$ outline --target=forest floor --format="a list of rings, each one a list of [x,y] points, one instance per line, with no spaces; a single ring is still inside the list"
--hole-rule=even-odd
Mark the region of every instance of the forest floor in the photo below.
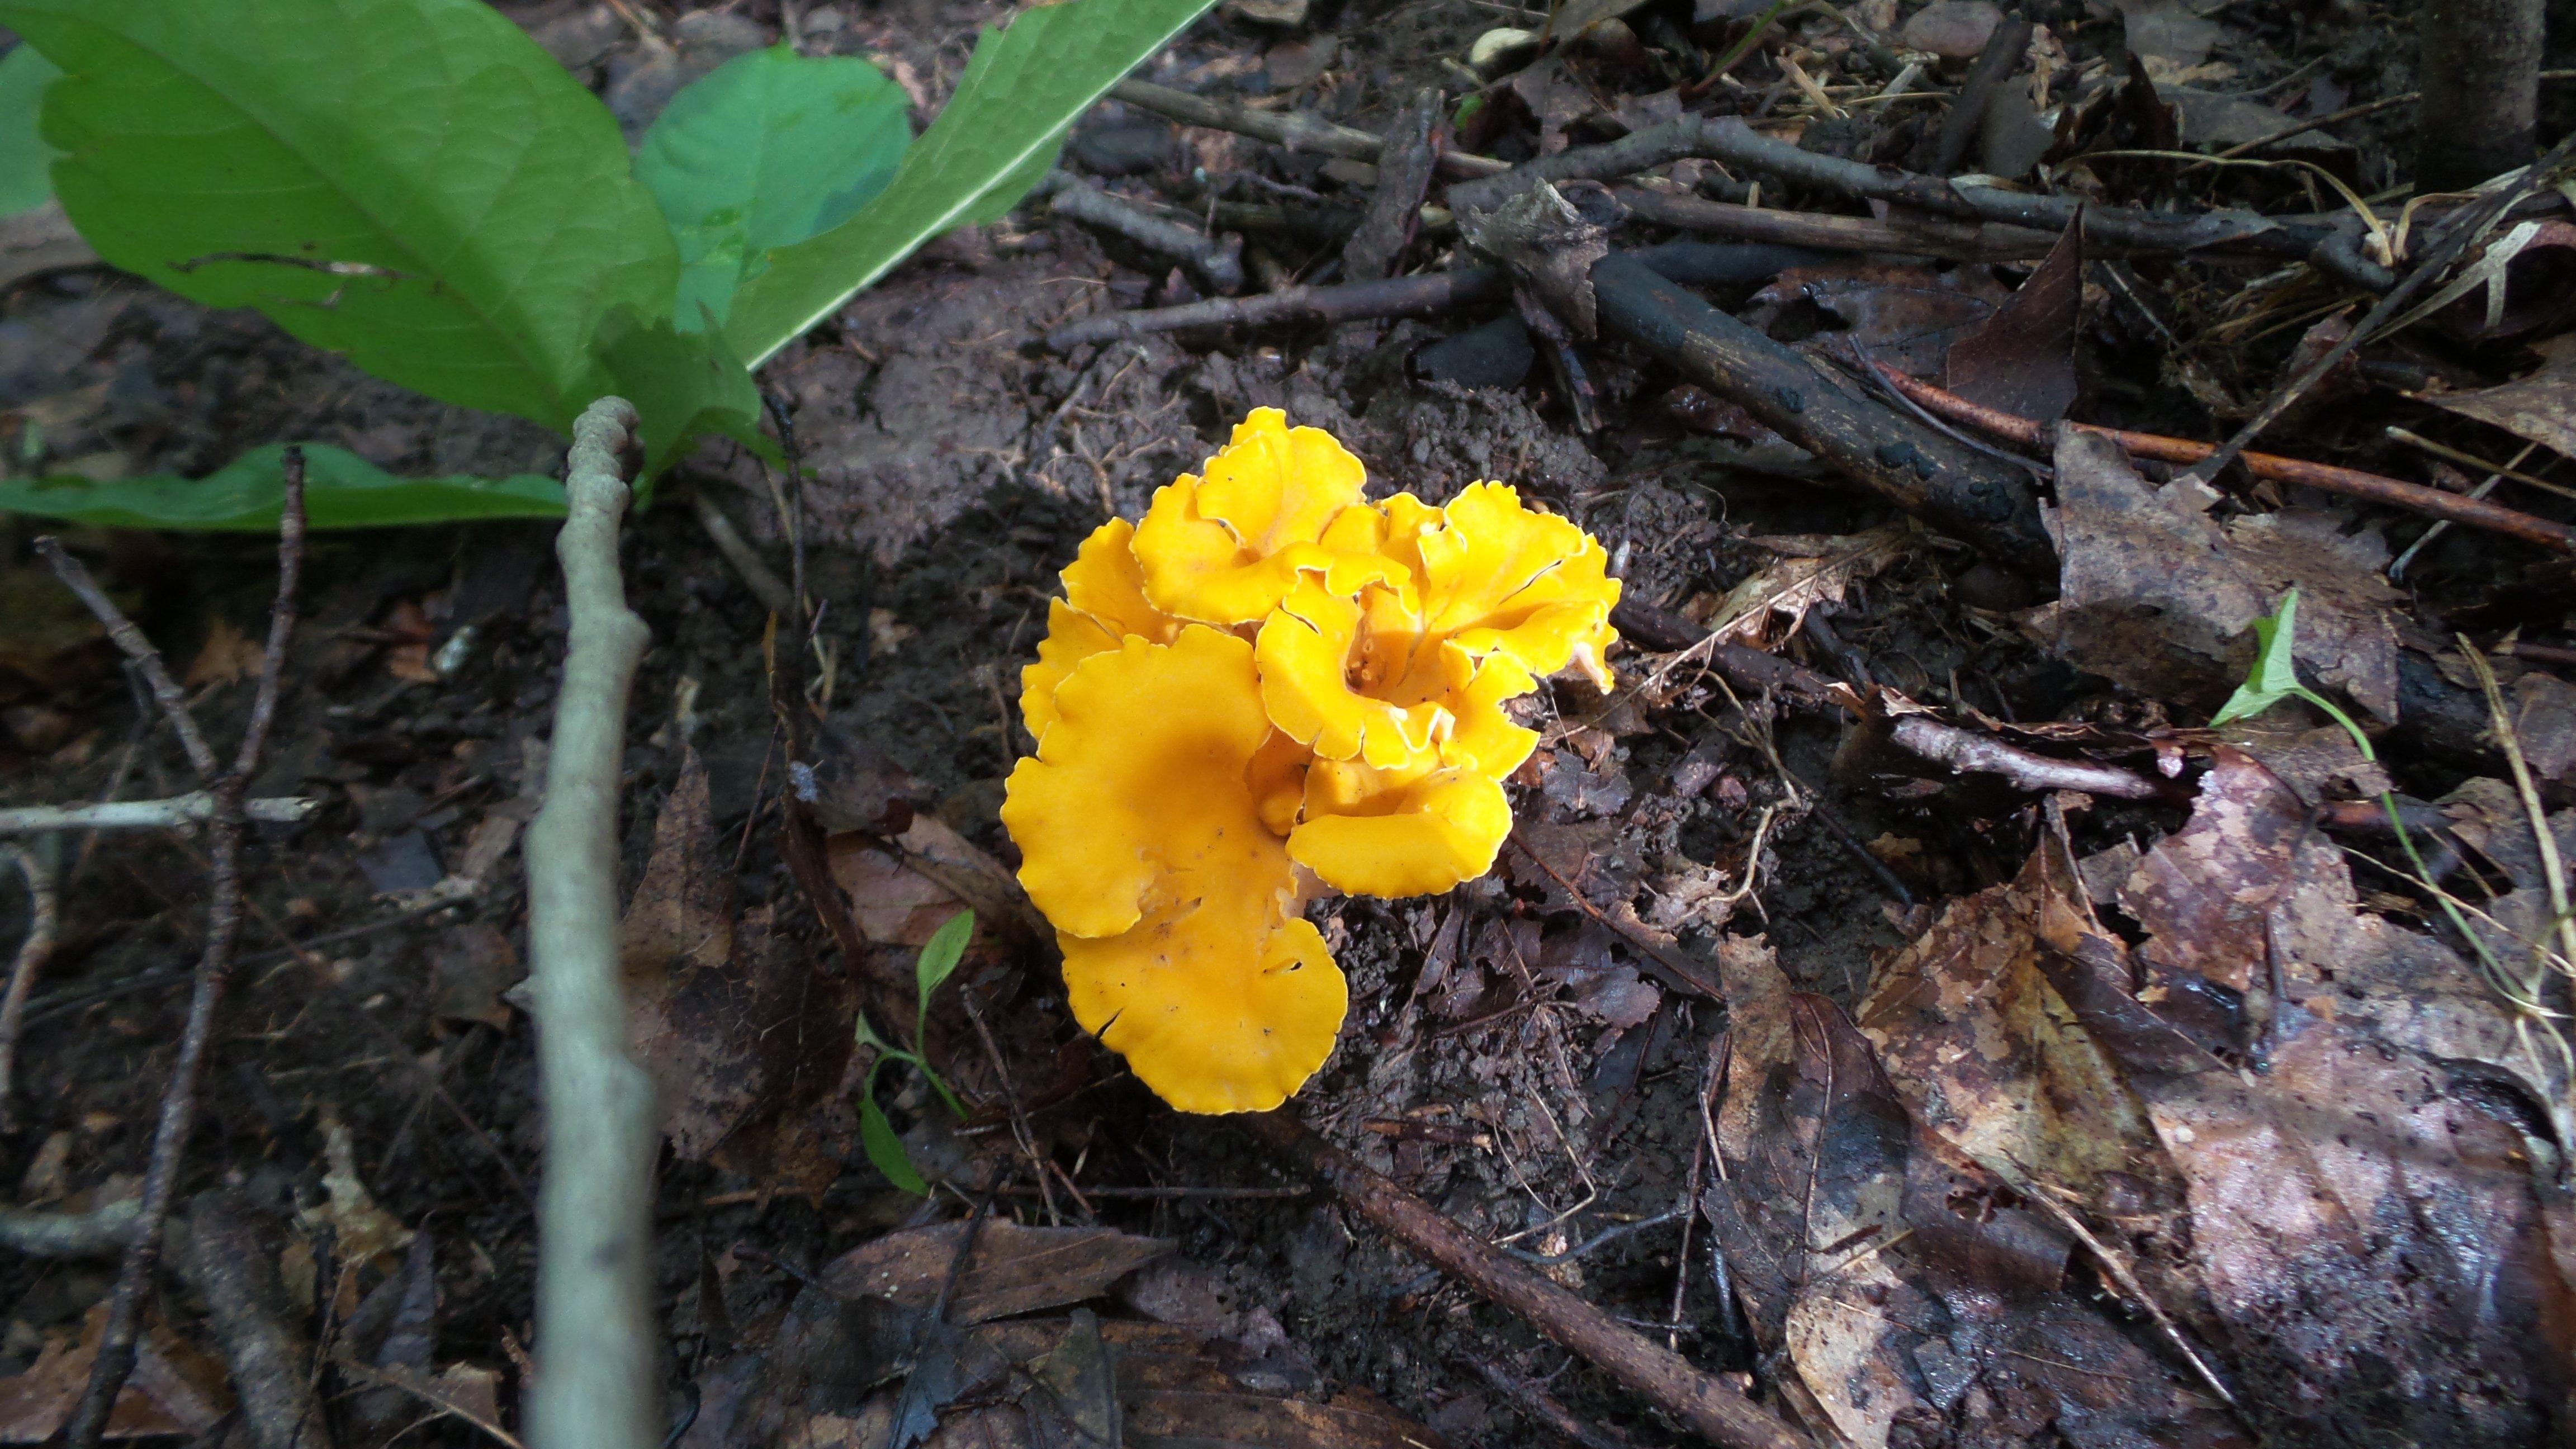
[[[1826,1445],[2539,1444],[2576,1432],[2576,1112],[2566,860],[2576,852],[2576,382],[2570,202],[2541,185],[2495,226],[2486,283],[2366,340],[2263,434],[2261,449],[2508,506],[2560,547],[2231,466],[2209,481],[2060,432],[2033,449],[1948,420],[1940,436],[2048,505],[2029,552],[1857,483],[1848,460],[1613,327],[1582,339],[1531,292],[1389,314],[1118,329],[1107,318],[1206,301],[1205,275],[1038,204],[935,242],[760,373],[794,423],[816,726],[851,817],[830,842],[836,901],[805,893],[776,845],[783,782],[760,602],[691,505],[712,505],[787,573],[784,471],[711,443],[629,525],[625,577],[654,640],[635,690],[625,776],[629,967],[671,1126],[655,1208],[669,1406],[679,1444],[1523,1445],[1684,1443],[1677,1422],[1401,1246],[1227,1119],[1171,1112],[1069,1016],[1052,946],[994,916],[923,1026],[962,1121],[908,1070],[875,1078],[929,1197],[900,1191],[861,1150],[852,1012],[908,1032],[914,953],[976,891],[922,856],[1007,873],[1001,782],[1031,746],[1014,701],[1075,546],[1207,458],[1257,406],[1330,431],[1368,465],[1372,497],[1501,479],[1600,538],[1625,586],[1615,690],[1551,682],[1498,867],[1443,897],[1313,906],[1351,991],[1338,1050],[1289,1108],[1328,1142]],[[1825,367],[1854,408],[1930,429],[1873,363],[2015,415],[2217,443],[2337,342],[2440,238],[2367,253],[2413,192],[2406,104],[2254,145],[2255,168],[2181,162],[2412,90],[2412,21],[2386,5],[2032,4],[1569,4],[1577,38],[1514,46],[1548,19],[1500,0],[1227,0],[1138,76],[1260,116],[1310,115],[1390,137],[1376,165],[1108,102],[1076,126],[1065,164],[1143,211],[1242,238],[1245,295],[1469,265],[1438,177],[1390,210],[1377,193],[1445,153],[1524,162],[1702,115],[1740,115],[1810,155],[2027,182],[2026,195],[2275,218],[2361,248],[2076,246],[1685,156],[1566,185],[1612,247],[1718,238],[1689,280],[1702,299]],[[244,1202],[343,1444],[514,1442],[528,1361],[539,1113],[518,841],[536,806],[565,627],[550,524],[318,535],[261,795],[318,801],[309,821],[254,830],[241,951],[182,1185]],[[258,442],[329,441],[400,473],[560,472],[561,439],[392,389],[244,314],[207,312],[99,267],[23,276],[0,294],[0,431],[10,470],[207,472]],[[18,1037],[0,1169],[18,1210],[83,1214],[134,1194],[179,1036],[207,892],[202,838],[139,831],[47,837],[55,939]],[[167,797],[193,778],[108,642],[29,548],[37,521],[0,517],[0,806]],[[935,113],[992,5],[502,5],[636,128],[686,79],[762,43],[870,57]],[[250,701],[276,562],[271,540],[76,530],[66,538],[171,659],[213,735],[232,738]],[[113,1257],[0,1255],[0,1443],[41,1442],[85,1379]],[[204,1301],[169,1276],[117,1425],[124,1436],[249,1443]],[[2360,722],[2377,758],[2303,701],[2211,729],[2291,588],[2301,673]],[[1866,249],[1779,245],[1744,206],[1882,226]],[[951,1334],[920,1332],[984,1203]],[[28,894],[0,878],[0,953],[29,932]],[[1118,1416],[1089,1413],[1085,1372],[1114,1360]],[[867,945],[851,960],[818,911],[846,911]],[[1944,156],[1944,118],[1973,101],[1984,119]],[[2543,141],[2576,117],[2546,88]],[[1439,124],[1402,130],[1424,88]]]

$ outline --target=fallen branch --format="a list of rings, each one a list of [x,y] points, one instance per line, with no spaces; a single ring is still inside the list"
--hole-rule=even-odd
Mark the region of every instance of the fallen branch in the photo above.
[[[2038,229],[1899,212],[1882,219],[1775,210],[1641,188],[1616,188],[1612,195],[1633,219],[1736,239],[1850,252],[1885,252],[1984,262],[2043,258],[2059,237]]]
[[[1630,256],[1614,252],[1595,264],[1590,275],[1601,326],[1666,359],[1692,380],[1744,408],[1766,426],[1838,468],[1898,508],[1970,543],[2006,565],[2037,576],[2055,575],[2055,553],[2042,525],[2029,478],[1874,400],[1853,393],[1805,357],[1657,275]]]
[[[2249,451],[2237,458],[2253,476],[2377,502],[2510,536],[2563,552],[2576,552],[2576,528],[2475,498],[2338,466]],[[2178,464],[2199,464],[2219,451],[2213,444],[2075,423],[2046,424],[1982,405],[1878,363],[1875,370],[1888,384],[1929,411],[2033,449],[2049,450],[2053,428],[2066,427],[2107,437],[2134,456]]]
[[[1185,124],[1246,135],[1295,150],[1374,162],[1382,153],[1384,141],[1378,134],[1292,112],[1265,112],[1210,100],[1168,87],[1131,79],[1111,87],[1110,97]],[[1438,162],[1441,173],[1465,179],[1496,174],[1509,169],[1507,161],[1443,149]]]
[[[1323,286],[1296,286],[1243,298],[1221,298],[1157,309],[1105,313],[1072,323],[1048,333],[1046,345],[1059,353],[1086,344],[1196,328],[1342,322],[1376,318],[1433,315],[1471,304],[1508,299],[1509,285],[1498,268],[1476,267],[1375,281]]]
[[[108,801],[85,805],[0,808],[0,836],[38,834],[75,830],[118,830],[179,828],[204,823],[213,817],[216,805],[214,794],[203,790],[163,799],[136,801]],[[261,797],[241,801],[242,817],[257,823],[286,824],[303,822],[319,810],[319,801],[303,797]]]
[[[567,518],[558,538],[570,619],[541,807],[526,837],[531,974],[547,1132],[538,1210],[539,1255],[535,1336],[538,1371],[529,1399],[529,1439],[547,1449],[645,1449],[664,1437],[656,1406],[659,1354],[652,1312],[651,1173],[658,1140],[652,1081],[630,1056],[618,941],[617,818],[629,692],[650,632],[627,606],[618,566],[618,531],[630,495],[617,461],[630,442],[636,413],[622,398],[595,401],[576,422],[567,478]]]
[[[1509,300],[1509,278],[1497,267],[1471,267],[1374,281],[1294,287],[1252,297],[1215,299],[1165,308],[1102,314],[1059,327],[1045,338],[1049,348],[1065,352],[1079,345],[1195,328],[1346,322],[1402,316],[1434,315],[1470,305]],[[1673,281],[1693,285],[1744,285],[1768,280],[1789,267],[1817,259],[1808,249],[1792,246],[1674,241],[1632,252],[1638,263]]]
[[[30,922],[17,951],[4,995],[0,995],[0,1133],[20,1130],[14,1108],[14,1061],[29,991],[54,949],[57,926],[57,899],[51,872],[33,849],[13,845],[0,852],[0,857],[16,867],[29,894]]]
[[[1636,132],[1604,145],[1568,149],[1497,175],[1449,186],[1445,199],[1454,211],[1489,210],[1539,182],[1626,176],[1688,158],[1712,159],[1862,200],[1883,202],[1962,220],[2000,223],[2042,231],[2054,239],[2081,214],[2087,247],[2165,252],[2244,252],[2306,260],[2337,232],[2337,226],[2230,211],[2183,213],[2096,206],[2072,196],[2039,196],[1992,187],[1957,186],[1941,178],[1834,157],[1759,134],[1738,117],[1688,117]]]
[[[313,1347],[298,1328],[278,1272],[275,1252],[265,1244],[232,1192],[217,1189],[196,1197],[179,1256],[184,1274],[206,1303],[214,1338],[224,1355],[254,1449],[328,1449],[333,1440],[314,1393]]]
[[[1094,185],[1058,171],[1042,181],[1032,194],[1045,197],[1055,212],[1126,239],[1146,249],[1179,260],[1198,274],[1214,291],[1228,296],[1241,291],[1244,284],[1240,238],[1218,241],[1188,227],[1152,215]]]
[[[294,628],[305,534],[305,477],[302,450],[290,447],[282,458],[279,575],[261,667],[240,745],[229,768],[220,768],[156,650],[75,561],[48,538],[36,545],[136,662],[203,776],[212,804],[208,819],[209,895],[207,926],[178,1053],[162,1100],[134,1226],[110,1301],[108,1316],[87,1384],[62,1433],[68,1449],[97,1449],[113,1405],[135,1365],[143,1304],[159,1254],[196,1108],[196,1093],[230,976],[243,910],[240,856],[244,828],[243,795],[262,758],[279,697],[285,650]]]
[[[1612,1318],[1608,1313],[1500,1253],[1430,1206],[1335,1148],[1287,1113],[1278,1111],[1234,1119],[1258,1142],[1326,1185],[1347,1205],[1409,1249],[1524,1319],[1548,1338],[1579,1355],[1676,1418],[1709,1443],[1753,1449],[1812,1449],[1811,1442],[1728,1384]]]
[[[1905,715],[1895,721],[1891,736],[1895,744],[1920,758],[1946,766],[1955,773],[1996,774],[2015,788],[2029,792],[2068,790],[2132,800],[2158,799],[2165,793],[2158,785],[2116,767],[2050,757],[1920,715]]]

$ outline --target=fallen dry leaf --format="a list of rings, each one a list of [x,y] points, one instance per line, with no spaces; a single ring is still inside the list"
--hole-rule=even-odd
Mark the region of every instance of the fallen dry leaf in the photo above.
[[[1915,548],[1915,537],[1905,528],[1888,526],[1849,536],[1757,538],[1753,541],[1781,555],[1743,580],[1696,620],[1721,643],[1743,643],[1765,648],[1795,632],[1807,611],[1823,603],[1843,603],[1852,582],[1874,576]]]
[[[964,1326],[1100,1297],[1124,1275],[1170,1251],[1171,1243],[1100,1228],[1042,1228],[995,1220],[982,1226],[948,1309],[948,1322]],[[839,1257],[819,1270],[820,1282],[842,1296],[883,1298],[914,1308],[932,1303],[949,1277],[966,1225],[950,1223],[890,1233]]]
[[[1983,325],[2009,295],[1985,268],[1970,265],[1939,272],[1919,265],[1877,262],[1839,262],[1790,269],[1755,294],[1755,301],[1779,305],[1806,299],[1848,325],[1844,330],[1818,333],[1808,344],[1866,363],[1881,362],[1916,376],[1937,375],[1951,346]]]
[[[2081,315],[2084,260],[2080,231],[2071,225],[2034,271],[1988,320],[1950,346],[1945,358],[1946,388],[1957,394],[2016,415],[2052,422],[2063,417],[2079,391],[2074,352]]]
[[[837,1096],[852,1053],[853,1005],[844,979],[824,972],[805,946],[776,929],[772,908],[758,907],[734,919],[733,877],[716,844],[704,766],[690,751],[657,820],[654,848],[621,924],[621,945],[630,1001],[630,1030],[635,1049],[662,1088],[666,1132],[683,1158],[706,1160],[795,1191],[819,1194],[838,1173],[842,1147],[856,1124]]]
[[[186,672],[183,683],[191,689],[236,683],[256,675],[262,664],[262,647],[226,618],[218,614],[210,625],[206,639]]]
[[[2184,480],[2153,488],[2109,439],[2070,430],[2061,434],[2056,451],[2057,503],[2042,512],[2061,559],[2060,598],[2023,616],[2029,633],[2062,658],[2147,696],[2213,710],[2243,677],[2253,652],[2252,620],[2273,613],[2287,588],[2301,591],[2296,655],[2304,675],[2345,694],[2381,720],[2394,721],[2398,713],[2397,594],[2385,581],[2386,548],[2376,534],[2343,535],[2332,516],[2296,508],[2219,523],[2208,515],[2219,495]]]
[[[197,1436],[204,1433],[231,1408],[221,1368],[199,1354],[174,1347],[148,1328],[140,1341],[133,1374],[113,1404],[104,1437],[115,1440]],[[49,1333],[36,1362],[23,1373],[0,1378],[0,1444],[40,1444],[51,1440],[69,1416],[85,1388],[106,1324],[108,1306],[103,1302],[89,1311],[77,1336],[61,1332]]]
[[[2546,361],[2539,369],[2511,382],[2487,388],[2424,395],[2423,399],[2447,410],[2485,422],[2571,458],[2576,458],[2576,335],[2564,334],[2539,344]]]

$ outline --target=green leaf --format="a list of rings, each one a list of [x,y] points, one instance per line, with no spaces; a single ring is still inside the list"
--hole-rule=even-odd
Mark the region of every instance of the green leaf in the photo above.
[[[274,532],[282,509],[281,444],[251,450],[205,479],[189,480],[164,475],[105,482],[73,477],[0,481],[0,513],[17,512],[106,527],[216,531]],[[471,477],[400,479],[337,447],[306,444],[308,525],[317,529],[351,529],[486,519],[561,517],[564,511],[562,483],[532,474],[495,480]]]
[[[974,912],[965,909],[945,922],[922,947],[916,963],[916,976],[919,1014],[926,1020],[931,996],[958,966],[973,934]]]
[[[9,216],[40,206],[53,195],[49,169],[56,153],[38,135],[38,118],[45,88],[62,73],[33,46],[21,43],[0,60],[0,216]]]
[[[928,240],[955,225],[986,215],[1011,182],[1037,179],[1028,169],[1057,143],[1071,122],[1114,83],[1201,13],[1211,0],[1070,0],[1020,11],[1005,31],[983,33],[952,98],[930,129],[912,145],[891,185],[855,217],[820,236],[770,253],[766,270],[746,281],[736,296],[726,331],[737,353],[755,368],[786,342],[822,320]]]
[[[679,277],[676,246],[606,110],[516,26],[480,0],[263,0],[245,5],[183,0],[0,0],[0,19],[67,73],[45,93],[42,136],[67,154],[54,166],[54,185],[73,224],[106,261],[207,306],[255,306],[304,342],[347,354],[370,373],[452,403],[518,414],[561,429],[605,387],[590,350],[593,327],[620,302],[646,317],[667,316]]]
[[[669,319],[640,320],[631,308],[621,306],[605,318],[597,333],[597,350],[616,392],[637,406],[645,461],[641,477],[645,487],[697,437],[708,432],[722,432],[765,456],[775,456],[775,445],[759,432],[760,397],[750,375],[728,350],[720,332],[681,333]]]
[[[2260,714],[2284,698],[2309,694],[2297,677],[2293,663],[2297,593],[2293,588],[2284,597],[2278,615],[2252,621],[2257,641],[2256,655],[2248,676],[2210,721],[2212,727]]]
[[[928,1196],[928,1184],[910,1162],[902,1143],[873,1095],[877,1070],[872,1066],[863,1085],[860,1101],[862,1144],[869,1161],[897,1188],[916,1195]]]
[[[845,221],[889,184],[911,140],[907,95],[872,65],[857,57],[801,57],[787,45],[740,55],[680,91],[653,124],[635,158],[635,174],[657,200],[677,239],[682,269],[674,318],[683,331],[697,331],[707,316],[722,325],[747,264],[756,268],[769,250],[797,243]]]

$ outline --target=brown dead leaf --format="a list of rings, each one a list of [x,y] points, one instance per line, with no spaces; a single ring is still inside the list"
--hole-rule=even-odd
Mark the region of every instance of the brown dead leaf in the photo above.
[[[1122,1276],[1170,1251],[1170,1242],[1098,1228],[1042,1228],[995,1220],[982,1226],[948,1309],[948,1322],[963,1326],[1101,1297]],[[947,1280],[967,1225],[949,1223],[891,1233],[842,1255],[820,1270],[820,1282],[842,1297],[876,1297],[917,1308],[932,1303]]]
[[[1981,1165],[2012,1180],[2062,1186],[2098,1202],[2112,1173],[2148,1180],[2170,1178],[2142,1111],[2040,968],[2050,940],[2098,934],[2076,870],[2052,840],[2033,855],[2015,881],[1948,904],[1932,928],[1881,966],[1858,1013],[1858,1027],[1877,1047],[1879,1061],[1920,1124]]]
[[[1752,540],[1782,555],[1733,587],[1702,621],[1721,643],[1743,643],[1765,648],[1795,632],[1807,611],[1821,603],[1842,603],[1852,582],[1872,577],[1912,551],[1915,539],[1905,528],[1889,526],[1840,537],[1788,537]]]
[[[2571,458],[2576,458],[2576,334],[2564,334],[2540,344],[2547,361],[2537,370],[2511,382],[2488,388],[2425,395],[2424,400],[2450,411],[2485,422]]]
[[[2166,933],[2189,932],[2197,919],[2243,943],[2252,932],[2205,900],[2245,886],[2267,898],[2265,936],[2248,981],[2264,997],[2280,981],[2268,1038],[2250,1043],[2265,1070],[2248,1071],[2210,1050],[2207,1033],[2174,1014],[2174,994],[2151,1000],[2118,952],[2047,953],[2042,967],[2139,1097],[2188,1194],[2191,1262],[2230,1341],[2237,1384],[2259,1430],[2311,1442],[2526,1443],[2550,1436],[2568,1398],[2576,1296],[2552,1248],[2568,1239],[2570,1201],[2544,1168],[2558,1152],[2526,1124],[2549,1120],[2567,1085],[2534,1068],[2507,1010],[2477,972],[2439,942],[2356,910],[2352,877],[2338,849],[2311,833],[2292,842],[2285,869],[2271,824],[2297,812],[2296,796],[2245,757],[2224,751],[2203,800],[2218,816],[2190,847],[2166,854],[2164,882],[2137,897]],[[2470,1383],[2477,1393],[2421,1393],[2413,1385]]]
[[[322,1182],[327,1196],[319,1206],[299,1212],[298,1219],[310,1233],[327,1227],[334,1235],[334,1253],[342,1262],[356,1266],[402,1249],[412,1241],[413,1233],[377,1206],[357,1171],[354,1133],[327,1101],[320,1112],[325,1142],[326,1170]]]
[[[2166,972],[2189,973],[2243,994],[2267,959],[2271,910],[2289,887],[2292,854],[2308,829],[2310,809],[2250,757],[2221,745],[2214,768],[2201,781],[2199,797],[2187,825],[2150,848],[2116,896],[2120,906],[2150,934],[2139,956]]]
[[[112,1406],[105,1437],[114,1440],[197,1436],[206,1432],[231,1407],[220,1368],[194,1352],[179,1350],[175,1359],[164,1337],[147,1329],[140,1342],[134,1372]],[[36,1362],[25,1372],[0,1379],[0,1444],[42,1444],[54,1438],[85,1389],[105,1326],[109,1307],[103,1302],[90,1310],[77,1336],[64,1332],[50,1333]]]
[[[1980,327],[1950,345],[1945,358],[1946,386],[1952,392],[2017,415],[2052,422],[2061,419],[2078,394],[2075,348],[2081,313],[2084,261],[2080,229],[2071,224],[2032,274]]]
[[[445,1020],[478,1021],[506,1031],[513,1018],[502,997],[526,975],[509,937],[486,923],[470,922],[447,929],[431,947],[432,1013]]]
[[[838,1090],[852,1052],[853,1005],[846,981],[823,971],[806,946],[775,929],[773,909],[763,905],[735,920],[733,882],[714,835],[704,766],[691,751],[657,821],[654,848],[620,927],[630,999],[630,1033],[636,1050],[661,1087],[668,1135],[683,1158],[708,1161],[810,1194],[828,1186],[842,1154],[813,1131],[839,1126],[846,1115],[815,1110]]]
[[[186,672],[184,683],[189,689],[234,683],[256,676],[262,664],[262,648],[228,619],[219,615],[212,620],[206,639]]]
[[[2187,480],[2153,488],[2109,439],[2071,430],[2061,433],[2056,452],[2058,502],[2042,512],[2061,559],[2060,598],[2024,616],[2025,626],[2041,643],[2069,661],[2149,696],[2213,710],[2241,678],[2252,656],[2251,624],[2293,586],[2301,591],[2297,658],[2304,674],[2344,693],[2375,716],[2394,721],[2397,711],[2396,592],[2385,583],[2386,545],[2374,535],[2343,536],[2333,517],[2298,508],[2238,519],[2223,527],[2208,515],[2218,495]]]
[[[1876,262],[1838,262],[1790,269],[1755,294],[1754,301],[1781,305],[1804,298],[1845,323],[1847,330],[1819,333],[1808,343],[1862,362],[1882,362],[1915,376],[1938,376],[1949,348],[1984,325],[2009,295],[1985,268],[1968,265],[1941,272],[1920,265]]]

